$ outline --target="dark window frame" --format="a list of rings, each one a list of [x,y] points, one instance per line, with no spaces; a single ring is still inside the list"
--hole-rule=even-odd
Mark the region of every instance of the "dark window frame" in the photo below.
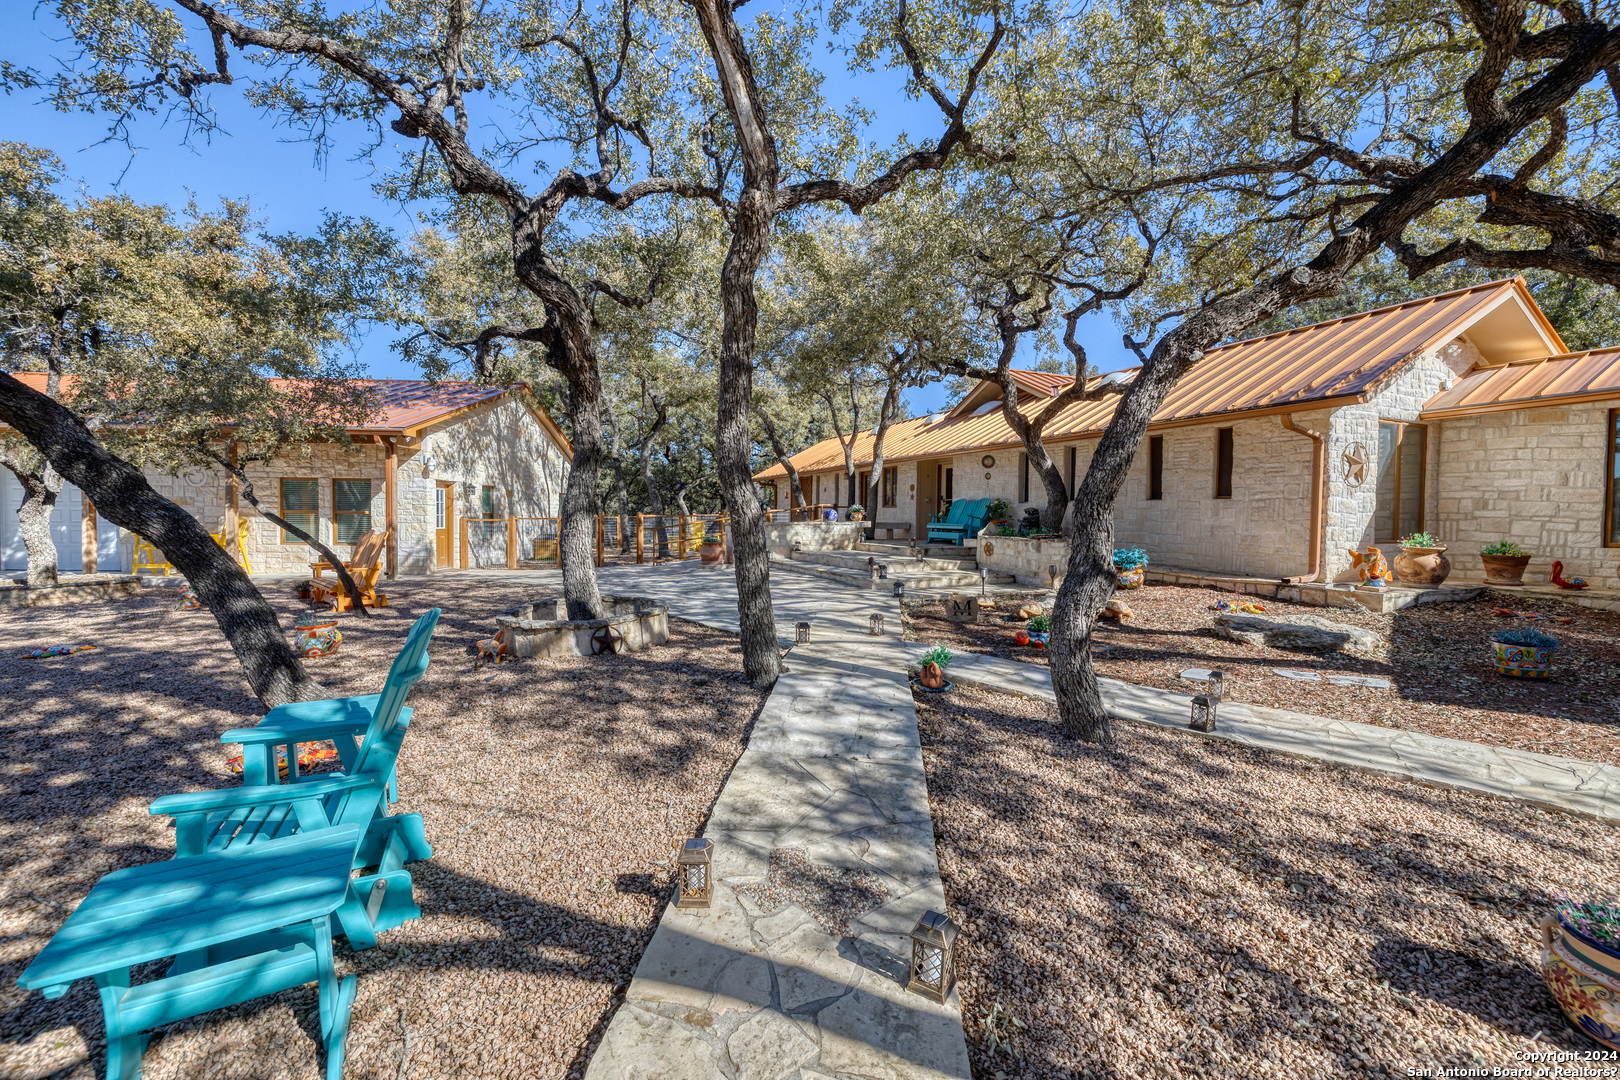
[[[1158,435],[1149,437],[1149,464],[1148,501],[1162,501],[1163,494],[1164,436]]]
[[[881,485],[881,505],[885,508],[897,508],[898,480],[898,466],[886,466],[883,470]]]
[[[1620,529],[1616,529],[1615,514],[1620,505],[1620,501],[1615,498],[1615,483],[1620,477],[1620,471],[1616,467],[1616,457],[1620,455],[1620,440],[1616,440],[1616,429],[1620,422],[1620,409],[1609,409],[1608,414],[1608,436],[1610,444],[1606,457],[1606,470],[1603,547],[1620,547]]]
[[[1215,499],[1233,498],[1233,475],[1235,467],[1235,429],[1230,426],[1216,429],[1215,470]]]

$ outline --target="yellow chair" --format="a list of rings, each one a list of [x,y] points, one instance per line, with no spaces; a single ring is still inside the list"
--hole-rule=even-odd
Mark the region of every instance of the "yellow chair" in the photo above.
[[[251,565],[246,553],[246,545],[251,533],[251,522],[246,519],[238,519],[238,548],[236,561],[243,567],[244,571],[250,574],[253,572]],[[211,535],[217,544],[229,552],[229,544],[225,535],[226,530],[223,525],[220,532]]]
[[[172,566],[155,546],[145,538],[137,535],[134,559],[134,573],[153,572],[161,570],[164,576],[170,575],[173,570]]]

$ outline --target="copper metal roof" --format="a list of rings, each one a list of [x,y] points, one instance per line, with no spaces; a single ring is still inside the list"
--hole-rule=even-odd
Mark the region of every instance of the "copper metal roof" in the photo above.
[[[1561,351],[1565,346],[1537,307],[1521,277],[1472,287],[1234,343],[1210,350],[1172,390],[1150,423],[1159,428],[1250,413],[1290,411],[1362,401],[1413,358],[1454,339],[1487,318],[1511,319],[1514,347],[1536,354],[1550,346]],[[982,383],[941,421],[911,428],[900,438],[897,424],[886,441],[885,461],[894,462],[1021,444],[998,410],[964,415],[962,407],[981,396]],[[1071,404],[1047,425],[1046,440],[1074,439],[1099,434],[1111,420],[1119,399],[1113,396]],[[843,468],[843,456],[836,440],[826,440],[792,459],[801,473]],[[1019,371],[1020,384],[1041,387],[1032,376],[1066,385],[1068,377]],[[1034,395],[1018,407],[1021,413],[1032,416],[1047,403]],[[780,462],[758,475],[762,479],[784,476]],[[870,462],[858,452],[871,443],[865,438],[857,446],[857,461]]]
[[[1424,419],[1436,419],[1530,407],[1540,403],[1560,404],[1620,398],[1620,346],[1606,349],[1519,361],[1473,371],[1427,402],[1420,416]]]
[[[524,383],[511,386],[492,386],[463,381],[432,383],[422,380],[357,380],[363,385],[371,387],[381,401],[381,410],[364,424],[348,427],[350,434],[418,434],[421,430],[454,414],[492,402],[514,391],[527,388]],[[33,389],[44,392],[48,376],[41,372],[13,372],[14,376]],[[561,433],[547,417],[546,425],[560,439]],[[73,377],[64,376],[64,382],[70,385]]]

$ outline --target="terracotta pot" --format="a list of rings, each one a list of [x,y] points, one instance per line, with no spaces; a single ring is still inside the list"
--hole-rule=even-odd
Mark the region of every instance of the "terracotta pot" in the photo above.
[[[1447,549],[1446,544],[1432,547],[1402,547],[1390,564],[1397,578],[1404,584],[1422,586],[1433,586],[1441,584],[1450,573],[1451,564],[1445,553]]]
[[[1550,991],[1567,1017],[1580,1031],[1611,1049],[1620,1050],[1620,955],[1610,948],[1588,938],[1554,918],[1543,919],[1541,926],[1544,949],[1542,953],[1542,973]]]
[[[723,546],[718,542],[706,542],[700,545],[700,562],[705,565],[719,564],[723,556]]]
[[[1486,584],[1502,586],[1523,586],[1522,576],[1532,556],[1508,556],[1481,554],[1480,558],[1484,567]]]
[[[945,682],[944,672],[938,664],[930,662],[922,665],[919,680],[922,685],[934,689],[938,689],[944,686]]]

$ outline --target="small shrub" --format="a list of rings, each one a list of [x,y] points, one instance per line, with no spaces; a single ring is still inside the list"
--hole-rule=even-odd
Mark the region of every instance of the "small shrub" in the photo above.
[[[864,512],[864,506],[858,503],[854,503],[848,507],[848,511],[852,513],[857,512]]]
[[[1620,948],[1620,898],[1578,901],[1566,893],[1554,893],[1557,915],[1561,921],[1583,935],[1610,948]]]
[[[952,658],[952,653],[946,646],[940,645],[930,648],[921,658],[918,665],[924,665],[931,663],[937,664],[942,669],[948,665]]]
[[[988,520],[997,520],[1010,519],[1012,512],[1012,506],[1006,499],[997,498],[989,503],[986,508]]]
[[[1533,553],[1515,542],[1503,539],[1482,548],[1480,554],[1485,555],[1512,557],[1520,557],[1529,556]]]
[[[1491,636],[1491,640],[1498,643],[1535,648],[1557,648],[1559,644],[1557,639],[1551,635],[1531,627],[1526,627],[1495,632]]]
[[[1050,615],[1043,613],[1030,618],[1026,624],[1026,629],[1033,633],[1049,633],[1050,629]]]
[[[1439,546],[1439,541],[1433,534],[1426,532],[1416,532],[1402,539],[1400,543],[1402,547],[1431,548]]]

